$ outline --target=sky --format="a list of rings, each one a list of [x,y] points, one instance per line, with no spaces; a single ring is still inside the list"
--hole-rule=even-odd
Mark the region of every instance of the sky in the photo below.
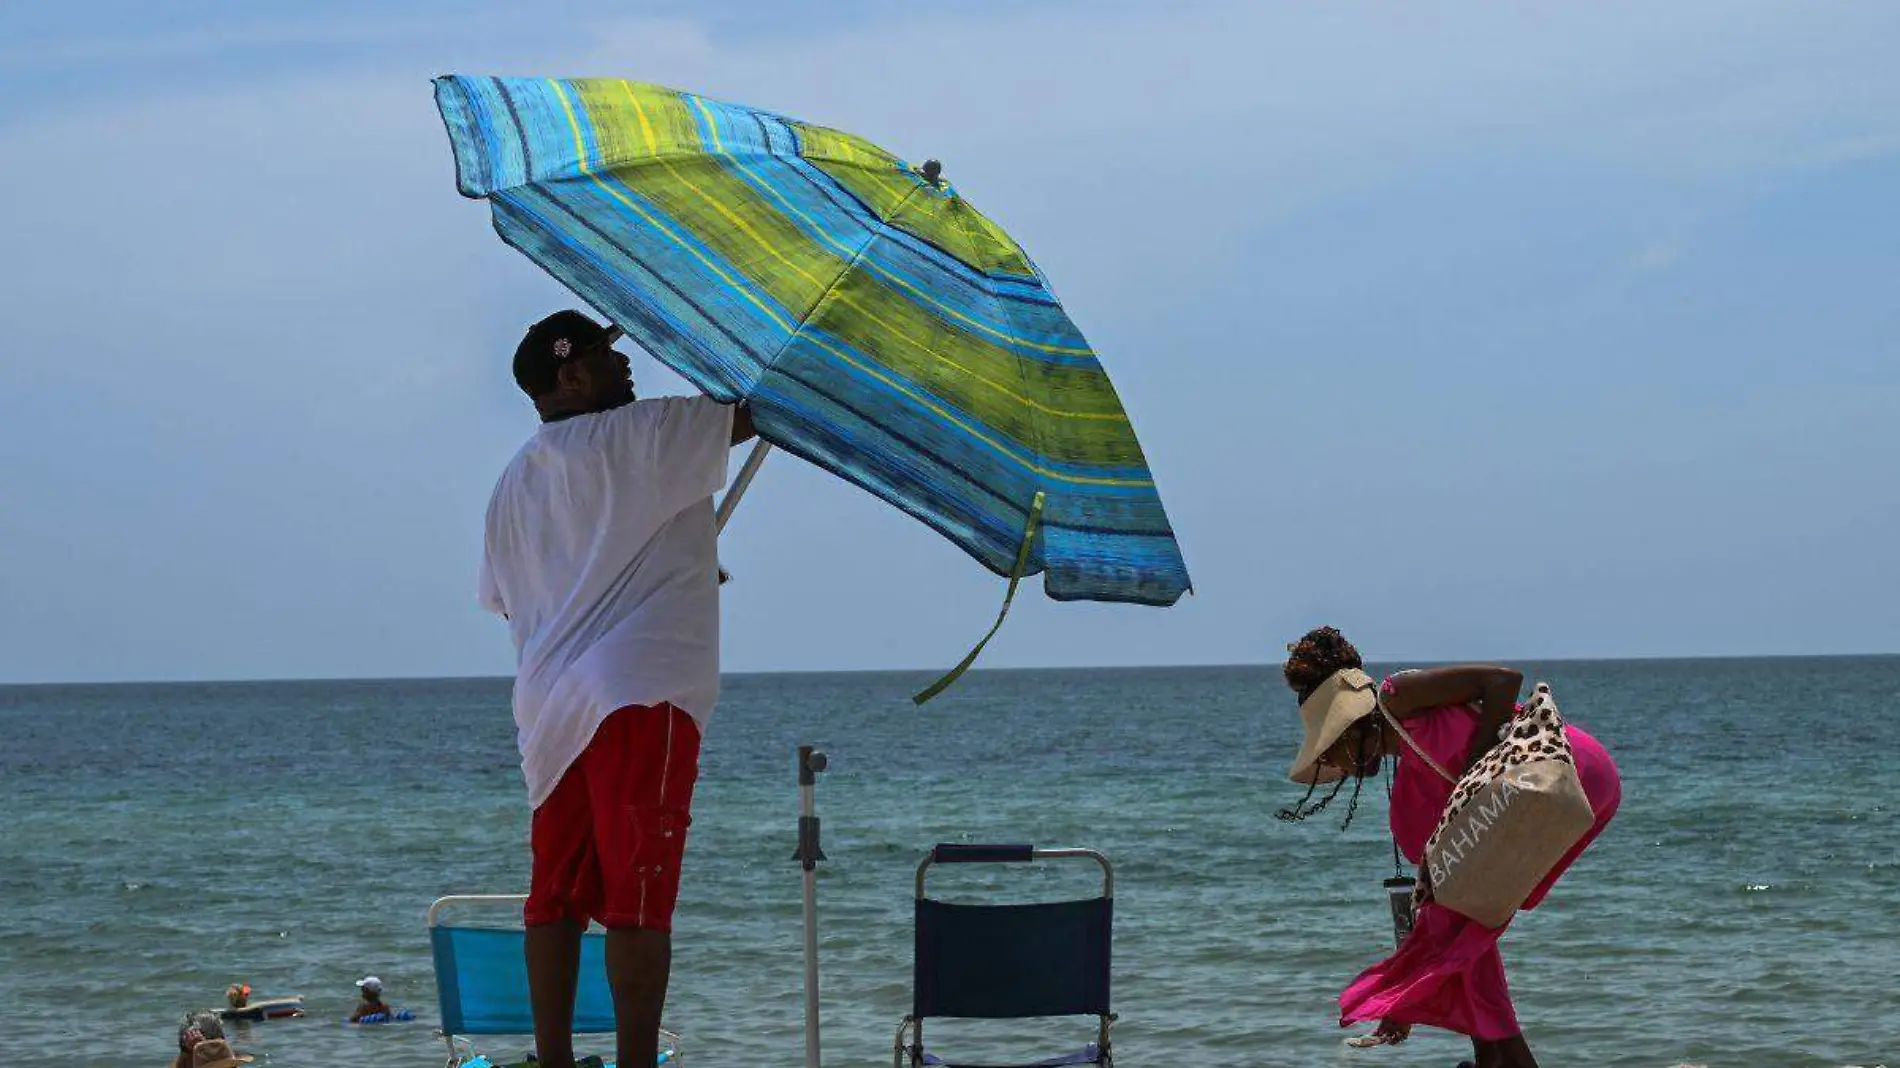
[[[1338,624],[1371,656],[1391,660],[1900,652],[1900,63],[1900,6],[1724,0],[1542,4],[980,3],[952,5],[679,3],[342,2],[314,5],[105,2],[0,8],[0,682],[509,674],[506,629],[474,604],[482,514],[496,475],[536,424],[506,367],[523,326],[573,299],[493,235],[484,205],[458,197],[429,79],[443,73],[631,77],[863,133],[906,159],[939,158],[958,190],[1029,249],[1109,369],[1147,451],[1197,589],[1174,608],[1050,603],[1033,582],[981,663],[987,667],[1269,663],[1308,626]],[[768,462],[725,537],[725,663],[730,671],[947,668],[984,632],[1001,601],[1002,583],[927,529],[859,490],[781,453]],[[644,392],[691,388],[637,355]]]

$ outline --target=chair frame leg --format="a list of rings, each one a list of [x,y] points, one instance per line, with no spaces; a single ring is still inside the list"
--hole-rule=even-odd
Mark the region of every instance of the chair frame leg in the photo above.
[[[895,1037],[893,1052],[893,1068],[906,1068],[906,1050],[905,1035],[915,1029],[915,1041],[910,1061],[914,1064],[921,1060],[921,1022],[914,1017],[907,1015],[900,1024]]]
[[[892,1068],[920,1068],[923,1056],[922,1021],[913,1016],[906,1016],[900,1023],[894,1039]],[[1110,1030],[1119,1019],[1118,1014],[1109,1013],[1099,1016],[1097,1049],[1099,1054],[1099,1064],[1106,1068],[1112,1068],[1113,1056],[1110,1038]],[[912,1036],[912,1043],[906,1044],[906,1035]]]

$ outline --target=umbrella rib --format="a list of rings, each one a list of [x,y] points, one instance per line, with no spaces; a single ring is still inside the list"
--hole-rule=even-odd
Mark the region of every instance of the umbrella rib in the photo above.
[[[770,360],[769,365],[774,366],[787,350],[803,336],[805,330],[818,316],[828,301],[832,299],[846,278],[864,258],[879,238],[875,231],[871,231],[849,260],[843,264],[832,280],[813,302],[810,308],[797,321],[794,329]],[[898,204],[900,208],[920,191],[915,189]]]
[[[1026,389],[1020,394],[972,369],[942,357],[918,340],[848,296],[838,293],[837,298],[902,342],[1025,407],[1061,417],[1105,421],[1126,421],[1126,413],[1074,411],[1052,408],[1035,401]],[[764,251],[789,269],[816,283],[818,278],[786,257],[781,249],[752,230],[746,222],[709,193],[694,184],[669,165],[670,173]],[[770,161],[776,158],[773,153],[753,150],[736,151],[727,147],[718,136],[716,124],[704,101],[696,98],[695,106],[699,107],[712,137],[714,152],[726,158],[759,186],[770,192],[770,183],[749,171],[739,161],[739,156],[758,157]],[[847,275],[862,264],[869,249],[881,236],[875,229],[823,291],[800,321],[801,328],[834,293]],[[895,228],[894,218],[927,187],[919,183],[911,189],[887,215],[874,215],[882,226]],[[1048,348],[1026,339],[1011,337],[1014,341],[1034,347]],[[868,263],[869,272],[883,277],[887,273]],[[790,212],[803,215],[779,196],[780,203]],[[794,138],[802,156],[805,143]],[[959,220],[959,225],[968,237],[968,227]],[[787,345],[797,340],[796,330]],[[1020,358],[1016,366],[1020,377]]]
[[[1032,444],[1036,454],[1045,458],[1050,457],[1042,421],[1033,417],[1029,421],[1031,434],[1035,440]],[[962,203],[960,199],[952,199],[949,208],[954,212],[953,219],[975,246],[976,237],[970,232],[968,212],[955,210]],[[1016,325],[1008,309],[992,294],[990,298],[1003,323],[1014,333]],[[1025,396],[1030,392],[1031,386],[1021,357],[1017,355],[1015,365]],[[1031,516],[1039,518],[1042,510],[1043,494],[1038,490]],[[1026,534],[1025,555],[1030,551],[1029,542],[1033,540],[1033,532]]]

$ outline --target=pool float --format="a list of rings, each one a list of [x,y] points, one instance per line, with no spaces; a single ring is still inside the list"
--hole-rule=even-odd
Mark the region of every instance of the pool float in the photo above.
[[[536,1063],[533,1059],[516,1063],[503,1063],[490,1060],[487,1056],[478,1053],[455,1063],[455,1068],[534,1068]],[[615,1062],[606,1060],[598,1056],[576,1058],[577,1068],[616,1068]],[[655,1065],[664,1066],[672,1062],[677,1057],[674,1050],[661,1050]]]
[[[343,1022],[361,1025],[371,1025],[414,1021],[416,1017],[413,1011],[405,1009],[400,1009],[390,1013],[378,1013],[367,1015],[359,1019],[353,1020],[347,1019]]]
[[[272,1019],[285,1019],[302,1017],[305,1013],[301,996],[284,996],[256,999],[251,998],[252,989],[248,984],[238,983],[230,986],[226,992],[227,1006],[216,1011],[222,1019],[257,1021]]]
[[[289,996],[253,1001],[244,1006],[228,1007],[218,1010],[218,1014],[222,1019],[258,1021],[272,1019],[288,1019],[302,1017],[306,1013],[300,996]]]

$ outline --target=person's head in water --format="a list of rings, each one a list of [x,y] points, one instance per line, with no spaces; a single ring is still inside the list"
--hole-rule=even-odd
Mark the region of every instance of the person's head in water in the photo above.
[[[516,350],[512,367],[518,386],[530,397],[544,422],[618,408],[636,399],[629,358],[612,348],[615,332],[577,311],[567,310],[555,313],[530,327]]]
[[[1277,814],[1284,820],[1300,820],[1322,812],[1339,792],[1348,778],[1355,782],[1344,826],[1349,826],[1356,809],[1364,778],[1378,776],[1383,762],[1386,739],[1380,720],[1372,714],[1359,718],[1320,754],[1319,761],[1339,771],[1331,791],[1316,803],[1311,800],[1320,778],[1314,777],[1302,802]],[[1282,668],[1283,677],[1302,705],[1335,674],[1348,669],[1363,669],[1364,661],[1356,647],[1336,628],[1324,626],[1309,631],[1297,641],[1287,646],[1288,654]]]
[[[197,1045],[208,1040],[225,1038],[221,1022],[214,1012],[195,1012],[184,1015],[179,1026],[177,1039],[180,1058],[176,1063],[190,1064],[190,1055]]]

